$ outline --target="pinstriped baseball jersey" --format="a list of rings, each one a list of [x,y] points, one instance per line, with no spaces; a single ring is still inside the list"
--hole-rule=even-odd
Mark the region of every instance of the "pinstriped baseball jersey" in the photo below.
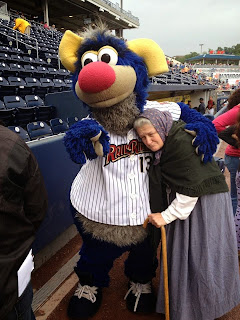
[[[76,210],[89,219],[98,222],[107,224],[124,226],[129,225],[142,225],[150,211],[149,198],[149,187],[147,171],[153,157],[152,153],[147,149],[138,137],[134,129],[131,129],[126,136],[122,137],[114,134],[110,134],[110,152],[106,157],[102,157],[89,161],[81,168],[72,185],[70,197],[73,206]],[[174,120],[178,120],[180,115],[180,107],[176,104],[159,104],[150,107],[157,107],[162,110],[174,111]]]

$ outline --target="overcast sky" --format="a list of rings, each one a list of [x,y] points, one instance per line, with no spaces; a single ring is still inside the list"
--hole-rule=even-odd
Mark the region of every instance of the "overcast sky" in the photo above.
[[[130,10],[134,16],[139,17],[140,25],[139,29],[125,30],[123,36],[129,40],[139,38],[149,38],[155,40],[163,50],[165,54],[170,56],[179,55],[184,55],[195,51],[200,53],[201,49],[199,44],[204,44],[202,48],[205,52],[210,48],[215,50],[218,46],[225,47],[230,47],[240,42],[240,0],[148,0],[123,0],[123,7],[126,11]],[[112,1],[120,4],[120,0]]]

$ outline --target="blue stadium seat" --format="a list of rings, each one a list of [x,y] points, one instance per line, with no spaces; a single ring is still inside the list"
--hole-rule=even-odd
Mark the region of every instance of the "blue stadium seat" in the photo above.
[[[16,109],[15,110],[15,124],[21,126],[25,128],[27,124],[36,120],[36,108],[34,107],[28,108],[30,107],[20,107]]]
[[[39,96],[33,95],[27,95],[25,96],[25,100],[26,102],[28,107],[39,106],[44,106],[44,102],[43,101]]]
[[[49,122],[49,121],[55,117],[56,110],[55,107],[51,106],[39,106],[37,107],[36,108],[36,119],[40,121],[40,120]]]
[[[37,121],[35,122],[34,122],[27,124],[27,130],[31,140],[32,140],[44,137],[53,135],[50,125],[49,127],[45,122],[41,121]]]
[[[45,78],[40,78],[41,86],[47,89],[47,93],[49,93],[53,92],[54,84],[51,79]]]
[[[4,102],[0,100],[0,110],[5,109],[5,107]]]
[[[32,88],[27,85],[25,81],[21,78],[17,77],[8,77],[8,81],[11,86],[15,86],[16,88],[16,93],[17,95],[22,97],[26,95],[31,94],[32,90]]]
[[[72,80],[70,79],[65,79],[64,81],[66,85],[66,89],[67,88],[71,89],[72,87]]]
[[[22,58],[24,63],[27,63],[31,65],[39,65],[39,63],[36,63],[35,59],[29,56],[23,56]]]
[[[40,58],[35,58],[35,63],[41,66],[47,66],[48,65],[46,61]]]
[[[11,54],[11,56],[10,56],[13,63],[20,64],[24,61],[23,60],[21,56],[16,54]]]
[[[11,53],[11,51],[9,47],[7,46],[0,45],[0,52],[3,53],[7,53],[7,54]]]
[[[11,47],[11,51],[14,53],[19,54],[23,54],[23,51],[21,49],[13,47]]]
[[[49,67],[48,70],[49,74],[48,72],[48,77],[51,79],[57,78],[58,74],[58,70],[55,68]]]
[[[19,126],[8,126],[9,129],[14,132],[18,135],[26,142],[26,141],[30,141],[30,138],[28,132],[21,127]]]
[[[6,126],[14,125],[15,119],[15,109],[0,109],[0,119],[4,124]]]
[[[23,66],[24,68],[24,72],[21,74],[24,74],[28,77],[36,77],[36,76],[38,72],[36,68],[32,65],[25,65]]]
[[[59,69],[58,72],[58,78],[63,80],[70,75],[69,71],[65,69]]]
[[[18,96],[4,96],[4,98],[3,98],[6,109],[19,108],[19,107],[26,108],[27,106],[26,102],[20,97]]]
[[[80,120],[79,118],[75,116],[76,117],[67,117],[67,122],[69,127],[73,126],[72,125]]]
[[[60,79],[54,79],[52,80],[54,84],[54,88],[53,90],[54,92],[58,92],[63,91],[66,87],[66,85],[64,81]]]
[[[47,89],[47,88],[41,86],[41,84],[39,80],[35,78],[26,77],[25,80],[29,87],[30,86],[32,89],[32,94],[34,94],[40,96],[42,98],[44,98],[48,90]]]
[[[12,61],[11,57],[6,53],[4,53],[0,52],[0,61],[5,61],[3,62],[10,63]]]
[[[1,61],[0,64],[0,76],[7,77],[11,75],[12,73],[10,72],[10,68],[5,62]]]
[[[46,79],[48,76],[48,69],[46,67],[42,66],[37,66],[37,72],[38,76],[37,77],[39,76],[41,78],[45,77]]]
[[[20,76],[20,75],[24,70],[24,69],[21,65],[14,63],[10,63],[10,65],[9,65],[11,70],[13,74],[15,74],[16,77]]]
[[[11,95],[15,95],[16,93],[16,88],[15,86],[11,86],[7,80],[3,77],[0,77],[0,98],[3,98],[4,96]]]
[[[44,52],[45,59],[48,63],[57,68],[58,66],[58,55],[56,54],[51,53],[47,52]]]
[[[50,124],[53,134],[57,134],[62,133],[68,130],[69,128],[66,122],[59,118],[55,118],[50,120]]]

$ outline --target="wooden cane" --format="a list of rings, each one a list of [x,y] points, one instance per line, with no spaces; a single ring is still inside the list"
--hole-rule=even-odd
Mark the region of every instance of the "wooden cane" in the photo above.
[[[163,226],[161,226],[161,240],[162,248],[161,248],[163,263],[163,268],[164,286],[164,292],[165,310],[165,320],[170,320],[169,303],[169,294],[168,279],[168,275],[167,256],[167,251],[166,238],[166,234],[165,227]],[[149,222],[149,218],[147,218],[144,222],[143,227],[146,229]]]
[[[170,320],[169,305],[169,294],[168,279],[168,275],[167,256],[167,251],[166,238],[166,234],[165,227],[163,226],[161,226],[161,237],[162,249],[163,267],[164,285],[164,291],[165,309],[165,320]]]

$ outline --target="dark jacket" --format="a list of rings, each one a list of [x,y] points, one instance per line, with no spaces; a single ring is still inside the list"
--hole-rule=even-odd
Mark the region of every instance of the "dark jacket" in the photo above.
[[[174,123],[165,142],[159,164],[150,166],[149,171],[149,180],[151,212],[161,212],[167,209],[168,205],[167,196],[167,192],[179,193],[191,197],[200,197],[209,194],[215,194],[224,192],[228,192],[228,187],[226,183],[225,178],[214,160],[205,164],[201,161],[201,157],[197,155],[195,149],[192,145],[192,136],[184,131],[185,123],[180,120]]]
[[[206,113],[205,112],[206,107],[205,106],[204,102],[201,102],[198,107],[198,111],[202,114]]]
[[[236,126],[234,124],[233,126],[229,126],[229,127],[222,131],[218,134],[218,137],[227,143],[236,148],[239,148],[239,142],[234,138],[231,136],[234,134],[236,130]]]
[[[0,320],[4,319],[7,313],[11,311],[18,298],[18,293],[17,272],[27,255],[35,238],[36,232],[45,215],[47,207],[47,195],[43,180],[36,159],[24,141],[13,132],[6,128],[0,125]]]

